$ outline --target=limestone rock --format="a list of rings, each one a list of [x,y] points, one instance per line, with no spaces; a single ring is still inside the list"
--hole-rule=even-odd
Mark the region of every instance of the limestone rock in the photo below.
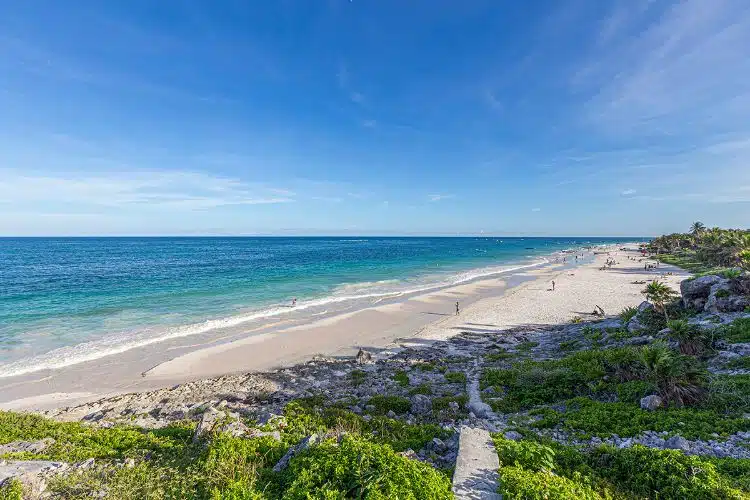
[[[682,296],[683,304],[687,307],[702,309],[708,298],[712,287],[717,284],[728,280],[716,275],[709,275],[693,279],[683,280],[680,284],[680,291]]]
[[[646,329],[646,325],[642,321],[643,315],[647,310],[653,309],[653,305],[646,301],[643,301],[638,307],[638,312],[630,320],[627,325],[628,330],[632,335],[642,330]]]
[[[660,396],[656,395],[650,395],[645,397],[640,400],[640,405],[642,409],[652,411],[664,406],[664,401]]]
[[[43,451],[56,441],[52,438],[44,438],[44,439],[32,442],[22,441],[14,441],[0,446],[0,454],[15,453],[25,452],[32,453],[40,453]]]
[[[289,448],[285,454],[273,468],[273,472],[279,472],[287,468],[289,462],[294,456],[316,444],[318,442],[319,438],[317,434],[313,434],[306,437],[296,445]]]
[[[432,409],[432,402],[430,398],[424,395],[418,394],[411,397],[411,413],[418,415],[426,415],[431,413]]]
[[[203,414],[201,419],[194,433],[192,440],[194,443],[200,440],[201,438],[210,433],[221,419],[226,418],[224,413],[212,407],[208,407]]]
[[[47,461],[4,460],[0,462],[0,485],[10,480],[15,479],[19,481],[23,484],[25,494],[24,498],[29,498],[31,499],[40,498],[46,489],[48,477],[65,470],[69,467],[67,463]]]
[[[682,436],[677,435],[668,439],[665,444],[665,448],[678,450],[685,451],[690,451],[690,443]]]
[[[715,284],[711,287],[709,296],[704,307],[704,311],[713,313],[728,312],[737,312],[744,311],[750,304],[750,296],[735,293],[734,288],[729,280],[725,280]]]
[[[372,354],[366,350],[360,349],[357,354],[356,357],[356,362],[359,364],[364,364],[371,363],[372,361]]]
[[[518,441],[522,439],[523,437],[521,434],[516,431],[510,431],[504,432],[504,437],[509,440]]]

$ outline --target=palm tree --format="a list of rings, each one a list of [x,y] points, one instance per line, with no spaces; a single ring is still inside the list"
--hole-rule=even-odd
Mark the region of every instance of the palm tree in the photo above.
[[[679,406],[694,403],[702,399],[705,395],[706,374],[690,357],[677,354],[662,342],[656,342],[648,346],[643,347],[640,358],[645,370],[646,377],[655,385],[660,396],[664,399]]]
[[[701,233],[706,229],[705,225],[701,222],[699,221],[695,221],[691,226],[690,231],[693,235],[697,235]]]
[[[664,314],[666,320],[669,321],[667,310],[667,303],[676,296],[676,292],[667,285],[656,280],[647,285],[642,292],[649,301],[653,303],[656,309]]]

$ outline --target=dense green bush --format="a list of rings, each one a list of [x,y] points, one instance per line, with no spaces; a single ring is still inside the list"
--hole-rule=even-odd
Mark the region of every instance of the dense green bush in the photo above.
[[[35,415],[0,411],[0,444],[18,440],[33,441],[51,437],[56,442],[41,454],[33,455],[37,458],[75,462],[91,458],[138,458],[148,453],[167,454],[181,451],[191,439],[194,426],[192,423],[180,423],[161,429],[149,430],[133,427],[96,428],[76,422],[57,422]],[[13,458],[25,458],[24,454],[14,454]]]
[[[405,500],[432,499],[452,499],[451,484],[447,477],[425,464],[397,455],[388,445],[378,445],[350,436],[345,436],[339,444],[329,441],[308,450],[292,459],[283,479],[284,498],[289,500],[319,498],[332,499],[355,498],[376,500],[396,498]]]
[[[720,413],[739,414],[750,412],[750,375],[716,375],[711,378],[708,389],[709,393],[706,406]]]
[[[453,383],[460,383],[465,384],[467,379],[466,374],[462,372],[448,372],[443,375],[447,381]]]
[[[724,416],[712,410],[706,410],[679,408],[671,408],[652,411],[642,410],[638,404],[597,402],[586,398],[578,398],[568,402],[567,411],[561,412],[547,408],[537,412],[543,414],[543,418],[532,425],[538,428],[550,428],[561,425],[564,429],[602,437],[608,437],[614,434],[624,437],[636,436],[647,430],[660,432],[664,431],[681,435],[689,439],[712,439],[712,434],[717,433],[723,437],[737,432],[750,430],[750,419]]]
[[[543,443],[530,440],[514,442],[505,439],[500,435],[493,435],[500,462],[500,493],[508,498],[529,499],[561,499],[576,498],[597,499],[602,498],[719,499],[748,498],[741,492],[743,476],[749,466],[742,461],[728,460],[724,462],[685,455],[679,451],[650,449],[640,446],[624,449],[602,446],[587,452],[549,441]]]
[[[618,384],[639,378],[643,369],[638,348],[632,347],[601,350],[579,351],[559,360],[537,361],[527,360],[516,363],[509,369],[488,369],[483,372],[480,382],[482,389],[492,386],[504,389],[504,395],[501,400],[491,402],[497,411],[510,412],[539,405],[569,399],[576,396],[615,391]],[[610,378],[605,381],[604,376]]]
[[[743,343],[750,342],[750,318],[740,318],[727,325],[720,328],[719,336],[729,343]]]
[[[408,412],[411,406],[410,400],[404,397],[397,396],[375,395],[368,400],[368,405],[373,405],[375,408],[374,412],[378,414],[385,414],[391,411],[397,414],[402,414]]]
[[[408,387],[409,383],[410,383],[409,378],[406,372],[402,370],[397,370],[391,378],[402,387]]]

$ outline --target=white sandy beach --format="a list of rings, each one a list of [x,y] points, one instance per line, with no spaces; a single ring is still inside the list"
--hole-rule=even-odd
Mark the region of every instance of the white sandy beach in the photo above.
[[[612,247],[609,254],[588,254],[585,263],[576,265],[573,255],[568,256],[567,265],[555,264],[525,271],[512,277],[486,279],[411,297],[399,302],[385,304],[300,325],[253,333],[232,341],[195,349],[179,349],[174,357],[163,359],[168,345],[161,349],[162,358],[148,356],[138,350],[61,370],[0,381],[0,407],[12,409],[62,406],[106,395],[165,387],[187,381],[233,373],[267,370],[302,362],[318,354],[333,356],[352,356],[360,347],[377,353],[386,348],[443,340],[464,331],[475,331],[501,335],[503,330],[569,322],[575,315],[584,317],[598,305],[609,315],[615,315],[625,307],[638,305],[643,299],[641,282],[659,278],[676,288],[687,273],[669,266],[652,271],[644,271],[644,263],[627,257],[640,258],[636,251],[625,252]],[[606,271],[599,270],[609,256],[619,263]],[[454,315],[456,300],[461,303],[461,315]],[[551,290],[551,280],[556,282],[555,291]]]

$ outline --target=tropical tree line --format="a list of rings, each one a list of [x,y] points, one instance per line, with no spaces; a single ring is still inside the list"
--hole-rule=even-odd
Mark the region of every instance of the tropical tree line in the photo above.
[[[694,222],[687,233],[675,233],[658,237],[651,241],[648,246],[649,251],[655,254],[688,254],[701,261],[708,264],[718,266],[750,268],[750,229],[722,229],[717,227],[707,228],[702,222]]]

